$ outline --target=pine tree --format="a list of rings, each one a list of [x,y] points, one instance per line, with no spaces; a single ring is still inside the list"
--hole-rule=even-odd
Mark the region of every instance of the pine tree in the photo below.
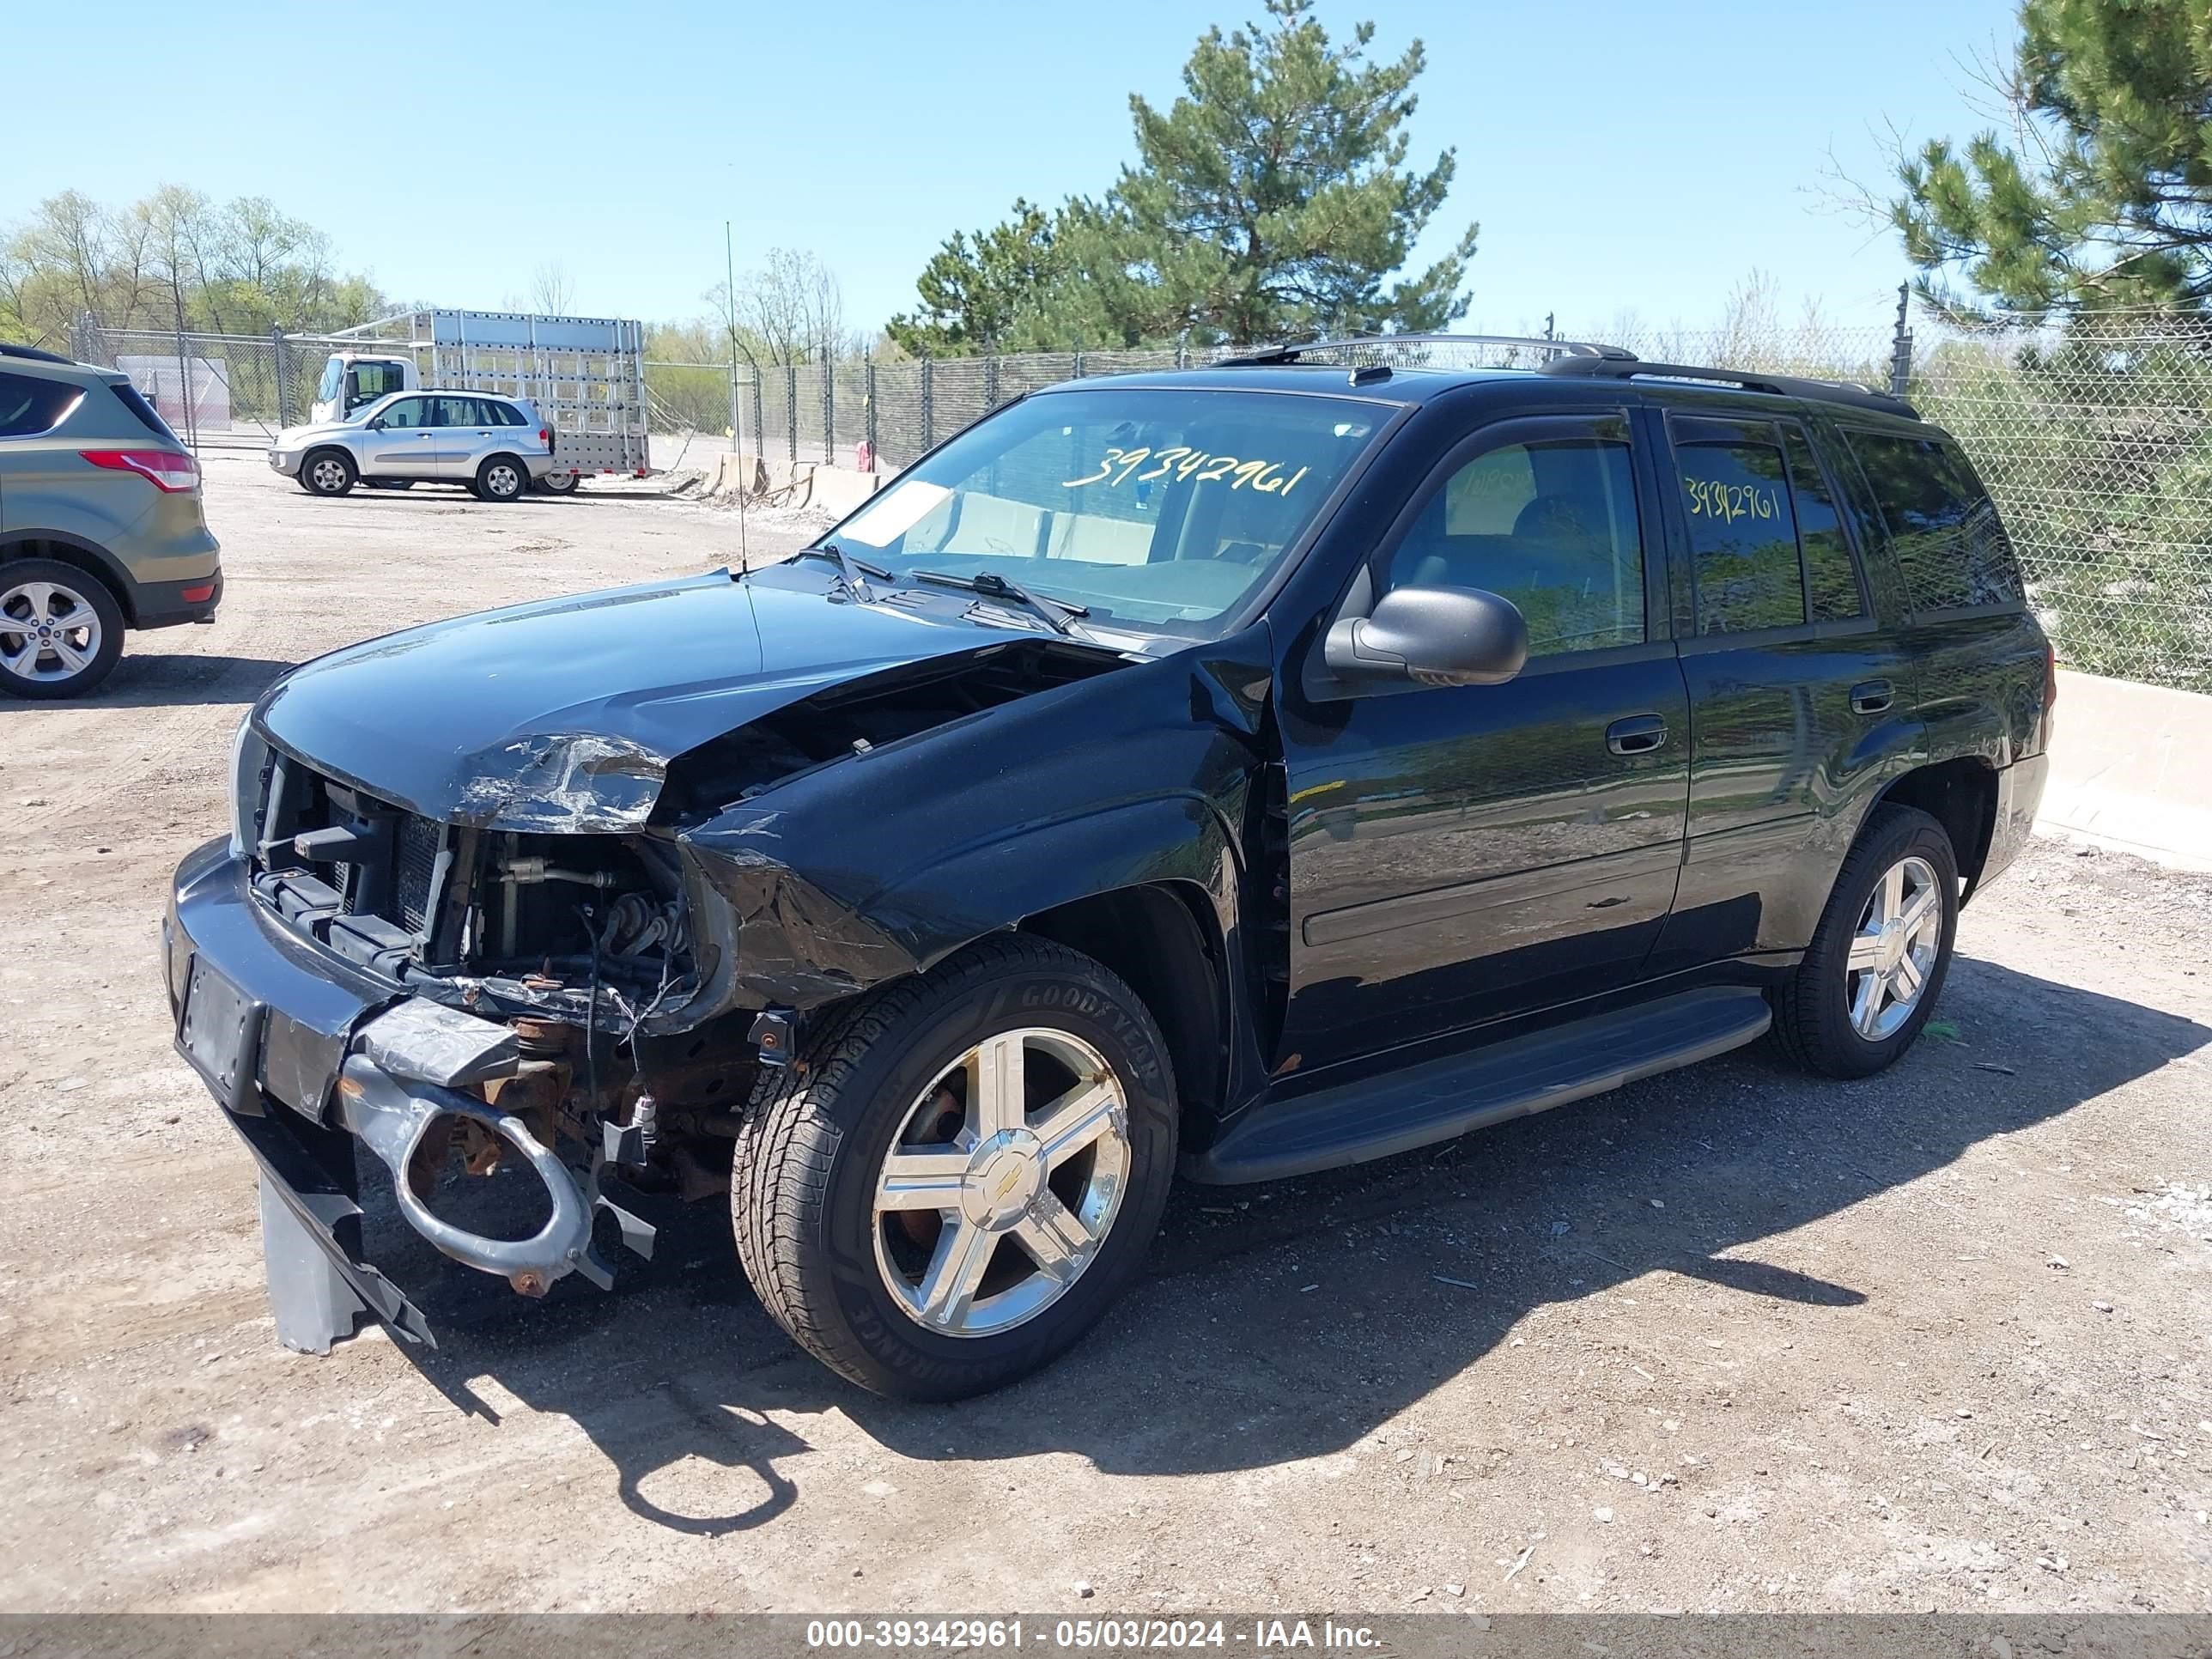
[[[1312,0],[1266,0],[1270,23],[1201,36],[1183,70],[1184,94],[1164,112],[1131,96],[1138,158],[1102,199],[1073,198],[1054,215],[1019,201],[1010,221],[970,237],[956,232],[923,270],[918,312],[894,319],[890,332],[905,348],[933,354],[1192,342],[1251,343],[1310,333],[1437,329],[1466,311],[1462,282],[1477,240],[1473,225],[1426,270],[1393,280],[1448,192],[1456,163],[1448,148],[1425,173],[1408,169],[1405,123],[1416,109],[1412,88],[1425,61],[1418,40],[1393,63],[1368,62],[1373,25],[1361,22],[1340,46],[1311,15]]]
[[[1929,297],[1948,300],[1948,279],[1959,276],[2001,307],[2021,310],[2140,305],[2197,310],[2212,296],[2212,0],[2022,0],[2015,64],[2000,84],[2014,120],[2011,143],[1992,131],[1976,136],[1960,153],[1947,140],[1932,141],[1898,168],[1905,191],[1889,210]]]
[[[1272,24],[1202,36],[1183,70],[1184,94],[1164,113],[1132,95],[1139,161],[1122,172],[1107,220],[1116,271],[1130,276],[1138,331],[1248,343],[1315,331],[1344,333],[1439,328],[1468,308],[1460,288],[1478,235],[1471,224],[1445,257],[1419,275],[1386,285],[1448,193],[1456,160],[1449,148],[1425,173],[1406,169],[1410,141],[1401,127],[1417,106],[1411,88],[1425,64],[1418,40],[1393,64],[1365,61],[1374,25],[1358,23],[1347,45],[1334,46],[1306,0],[1266,0]]]

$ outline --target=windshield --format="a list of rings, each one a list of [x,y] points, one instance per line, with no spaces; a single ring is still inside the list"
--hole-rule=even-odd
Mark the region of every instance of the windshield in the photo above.
[[[1388,416],[1387,408],[1358,400],[1297,394],[1103,386],[1033,397],[981,423],[902,475],[824,538],[904,580],[922,570],[965,576],[989,574],[1088,611],[1090,623],[1208,637],[1265,581]]]

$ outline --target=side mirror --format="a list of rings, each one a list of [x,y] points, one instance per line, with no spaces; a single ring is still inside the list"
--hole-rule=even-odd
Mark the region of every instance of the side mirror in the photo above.
[[[370,419],[366,424],[366,429],[379,431],[386,429],[386,422],[381,416]]]
[[[1370,617],[1342,618],[1330,628],[1324,641],[1323,660],[1334,676],[1353,683],[1396,682],[1425,685],[1494,684],[1511,680],[1524,665],[1528,651],[1526,620],[1512,602],[1485,590],[1441,586],[1411,586],[1392,590],[1376,602]]]

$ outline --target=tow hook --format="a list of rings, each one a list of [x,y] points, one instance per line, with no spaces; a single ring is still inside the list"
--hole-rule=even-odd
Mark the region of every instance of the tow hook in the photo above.
[[[367,1145],[392,1172],[394,1195],[404,1218],[445,1255],[471,1267],[504,1279],[520,1294],[541,1297],[558,1279],[574,1271],[609,1290],[614,1277],[592,1249],[593,1220],[602,1209],[615,1217],[626,1247],[650,1259],[655,1229],[603,1196],[598,1179],[601,1158],[581,1180],[518,1114],[491,1103],[458,1092],[455,1085],[480,1081],[491,1085],[527,1075],[512,1029],[415,998],[363,1026],[338,1078],[336,1109],[341,1125]],[[434,1127],[453,1118],[520,1152],[546,1188],[552,1212],[537,1235],[522,1240],[496,1239],[461,1229],[432,1213],[409,1176],[426,1139],[451,1130]]]

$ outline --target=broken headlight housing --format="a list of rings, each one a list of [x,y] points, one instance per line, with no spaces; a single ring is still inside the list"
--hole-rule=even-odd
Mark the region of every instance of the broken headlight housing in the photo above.
[[[252,730],[251,710],[240,720],[234,740],[229,764],[230,828],[230,850],[234,858],[245,858],[258,842],[258,820],[262,811],[264,783],[269,759],[269,744]]]

